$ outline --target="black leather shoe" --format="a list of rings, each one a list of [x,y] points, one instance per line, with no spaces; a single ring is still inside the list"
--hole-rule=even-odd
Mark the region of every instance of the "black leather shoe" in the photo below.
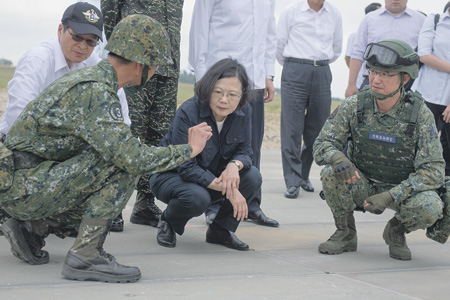
[[[314,192],[314,188],[309,179],[307,180],[303,180],[300,186],[301,186],[302,189],[308,192]]]
[[[122,213],[120,213],[112,222],[110,230],[112,232],[122,232],[124,229],[124,221],[122,215]]]
[[[217,215],[216,213],[212,213],[208,215],[206,215],[206,222],[208,226],[213,222]]]
[[[130,222],[134,224],[147,225],[154,227],[158,226],[159,219],[162,213],[162,212],[154,202],[150,202],[146,208],[142,210],[143,209],[139,209],[135,206],[134,205],[133,210],[130,218]]]
[[[299,193],[299,189],[298,187],[290,186],[286,191],[284,195],[286,198],[290,198],[293,199],[298,197]]]
[[[249,212],[248,215],[248,220],[254,222],[254,223],[259,225],[273,227],[277,227],[279,226],[279,222],[266,216],[261,210],[258,211],[254,212]]]
[[[158,224],[157,240],[158,244],[165,247],[174,248],[176,245],[176,234],[169,223],[168,222],[164,220],[160,220]]]
[[[10,217],[2,226],[2,230],[6,238],[11,245],[11,250],[14,256],[32,265],[37,265],[49,263],[49,254],[46,250],[41,250],[45,245],[44,238],[39,236],[33,232],[31,222],[21,221]]]
[[[232,249],[243,251],[245,251],[249,250],[249,246],[245,243],[239,240],[235,234],[234,233],[222,228],[219,230],[212,230],[210,225],[207,231],[206,236],[206,242],[216,244],[222,245]]]

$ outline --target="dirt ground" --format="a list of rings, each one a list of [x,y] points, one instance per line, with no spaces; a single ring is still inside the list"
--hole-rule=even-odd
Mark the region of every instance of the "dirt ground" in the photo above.
[[[265,133],[262,148],[268,150],[280,150],[280,117],[279,113],[273,112],[266,112],[265,119]],[[0,118],[5,110],[7,101],[7,88],[0,88]]]

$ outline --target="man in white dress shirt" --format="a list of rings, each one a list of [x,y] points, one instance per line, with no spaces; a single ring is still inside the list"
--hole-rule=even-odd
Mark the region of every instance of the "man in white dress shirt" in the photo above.
[[[0,135],[6,135],[11,127],[26,105],[44,90],[47,86],[67,73],[73,70],[88,66],[96,65],[101,59],[96,55],[91,55],[95,47],[102,38],[103,22],[103,16],[98,8],[88,3],[78,2],[68,7],[65,11],[58,27],[58,38],[50,39],[29,50],[18,62],[13,78],[8,84],[8,103],[0,124]],[[124,92],[120,89],[119,93],[125,123],[131,124],[128,114],[128,108]]]
[[[312,148],[315,140],[330,113],[331,103],[331,86],[332,76],[329,64],[335,61],[341,54],[343,37],[342,20],[340,12],[333,6],[323,0],[303,0],[290,5],[281,13],[277,27],[278,42],[276,56],[277,60],[283,67],[281,82],[281,143],[283,171],[286,187],[285,198],[297,198],[301,186],[305,191],[313,192],[314,188],[309,179],[309,174],[313,161]]]
[[[8,84],[8,102],[0,124],[0,140],[2,142],[17,118],[26,106],[44,90],[50,84],[72,70],[95,65],[101,60],[97,55],[91,55],[96,45],[102,40],[103,18],[101,11],[96,7],[88,3],[78,2],[68,7],[63,14],[61,22],[58,27],[58,38],[48,40],[29,50],[18,62],[13,78]],[[124,91],[120,89],[118,93],[122,108],[122,114],[127,125],[131,124],[128,114],[128,107]],[[0,208],[0,225],[9,217]]]
[[[385,0],[385,6],[369,14],[365,15],[357,31],[354,44],[351,55],[349,76],[348,85],[345,94],[345,98],[357,94],[359,86],[356,84],[358,73],[364,61],[363,56],[365,50],[368,44],[378,42],[387,39],[399,39],[405,41],[415,50],[418,44],[418,36],[425,18],[423,14],[407,7],[408,0]],[[365,80],[361,86],[368,85],[368,79],[367,72],[365,72]]]
[[[276,29],[274,13],[275,7],[275,0],[197,0],[194,7],[191,24],[189,43],[189,63],[193,67],[197,81],[201,79],[208,69],[219,60],[230,57],[235,59],[245,67],[249,78],[253,81],[257,94],[257,99],[252,102],[252,139],[253,165],[260,169],[260,153],[264,132],[264,103],[272,101],[275,93],[273,82],[275,71]],[[248,218],[259,225],[278,227],[278,222],[265,216],[260,207],[261,201],[261,190],[257,195],[248,205]],[[213,207],[206,212],[208,224],[215,217],[218,208]]]

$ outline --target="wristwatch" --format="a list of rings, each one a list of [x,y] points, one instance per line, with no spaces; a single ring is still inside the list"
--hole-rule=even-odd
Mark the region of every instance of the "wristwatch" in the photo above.
[[[241,170],[243,166],[242,167],[242,163],[236,160],[233,160],[229,163],[234,163],[238,168],[239,172]]]
[[[274,76],[272,75],[268,75],[267,74],[266,79],[271,79],[269,80],[274,81]]]

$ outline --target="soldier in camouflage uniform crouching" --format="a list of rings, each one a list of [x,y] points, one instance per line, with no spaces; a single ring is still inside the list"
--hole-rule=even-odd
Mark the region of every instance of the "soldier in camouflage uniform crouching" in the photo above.
[[[49,253],[41,248],[45,245],[44,239],[49,233],[62,234],[59,228],[66,228],[68,222],[79,224],[78,235],[63,264],[62,275],[70,279],[115,282],[135,282],[141,275],[139,268],[124,266],[116,262],[113,256],[103,251],[103,244],[112,219],[121,211],[133,192],[139,175],[169,170],[185,162],[202,151],[207,140],[211,135],[211,128],[204,123],[189,129],[189,144],[157,148],[144,145],[135,138],[123,120],[117,89],[127,84],[137,85],[144,84],[153,74],[157,65],[163,65],[171,61],[167,34],[160,24],[150,17],[142,15],[130,15],[117,25],[106,47],[110,52],[109,57],[96,65],[71,72],[53,83],[25,108],[7,135],[4,145],[0,143],[0,205],[11,217],[2,226],[5,236],[10,243],[14,255],[30,264],[43,264],[49,262]]]
[[[411,260],[411,253],[406,242],[405,234],[420,229],[425,229],[431,226],[442,217],[443,203],[436,191],[443,183],[445,164],[433,116],[424,103],[423,98],[418,94],[411,92],[405,93],[403,86],[410,78],[416,78],[418,74],[418,56],[405,41],[391,39],[368,45],[364,56],[368,65],[370,87],[364,89],[354,96],[348,98],[331,114],[314,145],[314,155],[317,165],[326,165],[321,174],[324,197],[332,212],[337,230],[327,241],[321,244],[318,249],[321,254],[336,254],[357,249],[357,238],[353,210],[365,210],[375,214],[381,214],[387,208],[393,209],[395,214],[385,227],[383,237],[389,248],[390,257],[401,260]],[[349,139],[347,156],[342,152]]]
[[[128,86],[124,88],[126,93],[129,106],[132,132],[143,144],[157,146],[167,132],[171,122],[174,118],[177,105],[178,80],[180,68],[180,33],[182,18],[183,0],[101,0],[101,6],[104,17],[105,34],[108,40],[114,27],[122,18],[132,14],[142,14],[147,15],[155,19],[164,27],[168,34],[170,42],[170,54],[172,62],[163,66],[159,66],[150,80],[142,87]],[[150,188],[149,181],[149,173],[140,178],[136,187],[137,191],[136,199],[130,219],[131,223],[156,227],[162,212],[155,203],[155,198]],[[112,226],[123,229],[123,219],[117,217]]]

